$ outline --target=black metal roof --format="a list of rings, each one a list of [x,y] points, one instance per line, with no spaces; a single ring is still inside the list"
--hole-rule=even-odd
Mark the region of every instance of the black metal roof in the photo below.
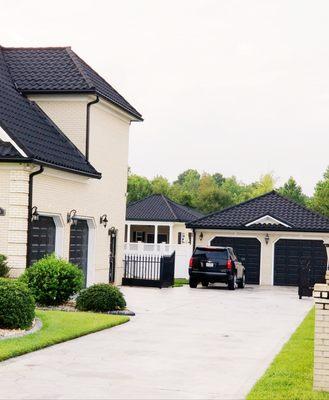
[[[90,176],[99,178],[102,175],[87,161],[85,157],[77,148],[60,130],[35,103],[29,100],[21,93],[17,89],[17,85],[11,76],[7,65],[5,61],[3,48],[0,47],[0,126],[20,148],[27,155],[16,154],[16,158],[20,161],[30,161],[40,163],[62,169],[68,170]]]
[[[188,222],[201,217],[203,214],[195,210],[177,203],[173,201],[161,194],[153,194],[141,200],[133,202],[127,205],[126,218],[127,220],[150,221],[184,222]]]
[[[20,154],[16,149],[11,143],[0,140],[0,158],[15,158],[20,157]]]
[[[141,114],[130,104],[108,83],[99,75],[86,63],[68,47],[50,47],[46,48],[3,48],[4,57],[11,75],[19,90],[26,94],[37,93],[94,93],[102,97],[130,114],[139,120],[143,120]]]
[[[319,214],[279,194],[275,191],[266,194],[239,204],[211,214],[187,224],[187,227],[193,228],[214,229],[258,230],[289,231],[329,232],[329,218]],[[278,224],[256,223],[246,227],[246,225],[258,220],[258,219],[268,215],[282,222]]]

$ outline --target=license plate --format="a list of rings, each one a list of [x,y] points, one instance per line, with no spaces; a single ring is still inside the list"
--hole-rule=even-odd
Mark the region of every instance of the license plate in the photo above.
[[[206,267],[210,268],[214,266],[213,262],[208,262],[210,261],[206,262]]]

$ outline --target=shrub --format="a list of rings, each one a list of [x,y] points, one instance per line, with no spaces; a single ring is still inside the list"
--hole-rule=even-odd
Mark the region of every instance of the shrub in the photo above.
[[[25,329],[31,327],[35,314],[35,301],[27,286],[18,280],[15,280],[0,278],[0,328],[19,329]]]
[[[103,312],[121,309],[125,309],[126,303],[124,297],[120,290],[116,287],[112,285],[106,284],[96,284],[86,289],[83,290],[79,295],[76,302],[76,308],[81,311],[90,311]]]
[[[7,257],[4,255],[0,254],[0,277],[8,277],[10,269],[7,263]]]
[[[77,266],[70,263],[63,259],[58,258],[53,254],[45,257],[36,262],[30,267],[25,272],[20,279],[27,284],[37,303],[41,305],[59,305],[66,301],[74,294],[81,290],[84,280],[84,276],[82,272]]]

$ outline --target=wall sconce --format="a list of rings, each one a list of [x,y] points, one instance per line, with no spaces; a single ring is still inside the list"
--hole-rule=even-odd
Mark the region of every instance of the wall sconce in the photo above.
[[[100,224],[103,224],[104,228],[106,228],[108,222],[107,215],[108,214],[103,214],[100,218]]]
[[[199,240],[202,241],[203,239],[203,232],[201,232],[199,236]]]
[[[269,237],[268,232],[265,237],[265,241],[266,245],[268,245],[270,237],[269,239]]]
[[[37,210],[39,209],[35,206],[33,208],[32,206],[31,213],[31,219],[32,223],[34,221],[38,221],[39,219],[39,214]]]
[[[77,221],[78,223],[76,216],[76,212],[78,212],[74,209],[73,209],[68,213],[67,214],[67,223],[72,223],[73,225],[77,225]]]

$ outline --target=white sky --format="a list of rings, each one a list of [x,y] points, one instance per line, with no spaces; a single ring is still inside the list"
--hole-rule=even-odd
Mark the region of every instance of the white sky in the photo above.
[[[1,12],[0,43],[5,46],[46,46],[69,45],[115,87],[143,114],[145,122],[132,124],[129,161],[133,171],[151,177],[159,173],[172,180],[183,170],[190,168],[236,176],[247,183],[272,170],[282,183],[292,174],[309,195],[329,163],[329,2],[325,0],[216,0],[162,0],[87,0],[28,0],[0,0]]]

